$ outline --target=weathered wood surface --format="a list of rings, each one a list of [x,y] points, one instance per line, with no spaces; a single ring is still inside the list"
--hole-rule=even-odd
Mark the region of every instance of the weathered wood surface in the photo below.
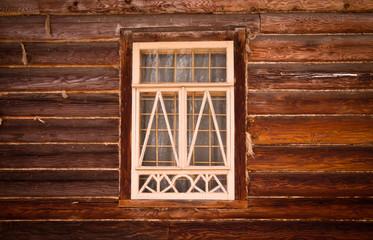
[[[75,180],[71,181],[67,180],[53,181],[0,181],[0,197],[15,197],[19,198],[26,197],[58,197],[81,196],[118,196],[119,192],[118,181],[114,180],[93,181]]]
[[[373,196],[373,174],[369,173],[315,173],[309,172],[296,173],[292,172],[274,173],[264,172],[260,173],[252,172],[249,175],[249,195],[254,196],[320,196],[327,197],[350,196]]]
[[[62,39],[72,40],[81,39],[119,38],[119,28],[144,28],[167,27],[177,27],[181,29],[188,27],[216,27],[239,26],[248,26],[253,31],[259,31],[259,14],[226,14],[222,15],[200,14],[196,15],[188,14],[162,15],[134,15],[99,15],[91,16],[87,15],[71,16],[50,16],[50,36],[46,34],[45,26],[46,16],[0,16],[0,39],[5,40],[39,40]]]
[[[292,64],[277,63],[275,64],[249,64],[247,79],[249,89],[332,89],[372,89],[373,85],[373,63],[337,63],[315,64],[306,64],[302,63]]]
[[[94,240],[105,239],[153,239],[168,240],[168,222],[152,222],[130,221],[123,221],[92,221],[88,222],[82,221],[65,222],[65,221],[58,222],[58,221],[47,222],[43,221],[27,222],[1,222],[0,225],[1,232],[0,233],[0,238],[5,240],[10,239],[74,239],[90,239]]]
[[[119,200],[119,207],[142,208],[206,208],[210,209],[212,208],[216,209],[223,208],[233,209],[235,208],[240,209],[244,209],[248,207],[248,200],[233,200],[235,201],[229,200],[176,200],[178,201],[172,200],[129,200]]]
[[[119,121],[116,119],[44,119],[40,118],[40,120],[36,119],[35,120],[27,119],[6,119],[2,121],[2,125],[0,127],[0,142],[105,142],[109,141],[116,142],[118,141],[118,131]]]
[[[0,201],[0,220],[12,220],[19,219],[24,220],[47,219],[96,219],[100,218],[105,219],[147,219],[151,220],[155,219],[162,220],[178,219],[182,220],[225,219],[306,219],[310,220],[347,219],[352,219],[373,220],[373,198],[367,198],[262,198],[248,199],[249,208],[235,209],[229,208],[225,209],[183,208],[119,208],[118,203],[98,202],[99,198],[95,198],[87,202],[80,198],[50,200],[50,199],[27,200],[20,198],[15,201],[4,200]]]
[[[336,171],[373,171],[373,147],[369,146],[287,146],[255,146],[254,148],[255,156],[247,160],[248,169],[253,171],[270,170],[293,170]]]
[[[257,36],[254,40],[250,41],[250,45],[251,53],[248,59],[249,62],[256,61],[290,62],[301,62],[324,61],[334,62],[343,61],[373,61],[373,36],[365,36],[361,35],[353,36],[342,36],[338,35],[332,36],[310,35],[306,37],[300,35],[286,36],[264,36]]]
[[[23,58],[22,52],[22,48],[20,43],[1,43],[0,46],[0,65],[4,65],[8,64],[10,65],[14,64],[23,65],[22,57]]]
[[[290,90],[285,92],[283,91],[279,92],[273,91],[267,92],[263,91],[259,92],[248,92],[248,99],[247,112],[250,114],[369,114],[373,113],[373,92],[310,92],[295,92]]]
[[[373,139],[373,131],[372,127],[373,121],[373,117],[356,117],[310,116],[289,117],[287,116],[266,116],[252,118],[251,123],[248,130],[252,137],[255,144],[304,144],[309,143],[344,144],[371,144]]]
[[[327,222],[317,221],[313,222],[299,221],[292,222],[280,221],[264,221],[260,222],[250,221],[234,221],[230,222],[205,222],[201,223],[197,222],[184,222],[170,223],[170,231],[169,233],[170,239],[255,239],[367,239],[371,239],[373,236],[372,223],[370,222],[363,223],[355,222]]]
[[[118,145],[82,144],[71,144],[55,145],[36,144],[34,145],[0,145],[0,168],[119,168],[118,157]]]
[[[133,41],[140,42],[144,42],[155,41],[153,42],[162,41],[197,41],[195,40],[202,41],[226,41],[234,39],[234,35],[232,31],[201,31],[201,28],[197,28],[199,29],[194,31],[178,32],[157,32],[157,30],[154,32],[139,32],[133,34]],[[155,31],[150,29],[149,29],[151,31]]]
[[[94,65],[115,65],[119,64],[119,46],[118,42],[81,42],[59,43],[24,43],[29,64],[42,64],[47,65],[60,64],[75,65],[73,64]]]
[[[119,97],[117,93],[70,93],[66,93],[68,98],[64,98],[61,93],[39,93],[21,94],[7,94],[0,97],[0,115],[3,116],[115,116],[119,117]]]
[[[118,69],[110,67],[68,68],[57,68],[0,68],[0,91],[19,91],[66,90],[66,91],[71,90],[79,91],[88,90],[90,91],[95,90],[99,90],[103,91],[108,90],[119,90],[119,80]]]
[[[357,14],[345,13],[276,13],[273,14],[269,13],[260,15],[261,21],[261,33],[294,33],[298,34],[323,33],[373,33],[373,15],[370,13],[361,13]]]
[[[278,0],[274,1],[268,0],[261,1],[249,0],[233,0],[228,3],[223,0],[210,1],[180,0],[173,1],[145,0],[120,1],[108,0],[104,2],[95,1],[67,0],[41,1],[42,2],[32,1],[23,2],[19,0],[15,1],[6,0],[0,7],[0,13],[13,15],[20,14],[36,14],[40,13],[61,14],[131,14],[145,13],[147,14],[168,13],[230,13],[272,12],[307,11],[336,12],[340,11],[347,12],[369,12],[373,10],[373,5],[370,0],[352,1],[337,0],[313,1],[302,0],[288,1],[282,1]]]

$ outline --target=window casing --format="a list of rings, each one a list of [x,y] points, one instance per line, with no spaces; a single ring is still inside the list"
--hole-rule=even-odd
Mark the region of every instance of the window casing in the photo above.
[[[234,78],[233,41],[205,41],[200,42],[177,42],[133,43],[132,88],[131,184],[131,199],[176,199],[235,200],[234,149]]]

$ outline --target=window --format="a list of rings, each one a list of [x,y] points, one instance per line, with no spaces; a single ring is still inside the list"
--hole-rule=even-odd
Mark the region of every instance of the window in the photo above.
[[[247,207],[246,194],[245,117],[245,57],[246,29],[233,27],[219,28],[210,28],[206,32],[203,27],[181,31],[177,28],[121,29],[121,104],[120,191],[119,207],[171,207],[236,208]]]
[[[177,42],[133,43],[133,82],[132,107],[133,111],[132,120],[133,131],[132,140],[132,168],[131,199],[205,199],[234,200],[234,115],[233,110],[234,106],[233,41],[209,42]]]

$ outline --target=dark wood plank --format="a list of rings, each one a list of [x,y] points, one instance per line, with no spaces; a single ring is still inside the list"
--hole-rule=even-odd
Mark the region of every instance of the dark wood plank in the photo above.
[[[290,90],[285,92],[281,91],[281,92],[272,91],[268,92],[263,91],[261,92],[248,92],[248,103],[247,110],[249,114],[369,114],[373,113],[373,92],[312,92],[295,92]]]
[[[117,170],[0,170],[0,181],[108,181],[112,180],[113,181],[118,180],[118,175],[119,175]]]
[[[57,90],[103,90],[101,91],[110,90],[119,90],[119,78],[118,69],[112,68],[111,67],[87,68],[81,67],[83,68],[0,68],[0,91],[26,91]]]
[[[119,208],[118,203],[108,202],[98,202],[102,198],[84,199],[75,198],[67,199],[45,199],[29,200],[20,198],[16,200],[0,200],[0,219],[4,220],[6,219],[10,220],[21,219],[27,220],[44,219],[121,219],[152,219],[163,220],[178,219],[182,220],[235,219],[296,219],[319,220],[342,219],[350,219],[373,220],[373,198],[252,198],[248,200],[249,208],[241,209],[193,208],[169,208],[163,207],[161,210],[157,208]]]
[[[19,119],[4,119],[0,127],[1,131],[0,138],[0,142],[50,142],[48,141],[57,142],[68,142],[72,141],[77,142],[95,142],[118,141],[118,131],[119,121],[116,119],[43,119],[44,123],[37,120]]]
[[[64,180],[60,181],[0,181],[0,197],[15,197],[19,198],[26,197],[58,197],[81,196],[118,196],[119,192],[118,181],[108,180],[110,181],[69,181]]]
[[[52,38],[57,39],[85,39],[118,37],[119,32],[118,28],[134,29],[139,28],[148,28],[169,27],[178,28],[182,30],[189,27],[193,27],[197,26],[206,28],[213,27],[242,26],[249,26],[254,31],[258,31],[259,27],[259,15],[254,14],[250,15],[246,14],[226,14],[222,15],[200,14],[196,15],[188,14],[160,15],[134,15],[111,15],[90,16],[86,15],[72,16],[51,16],[51,20]]]
[[[347,13],[275,13],[273,14],[269,13],[267,14],[261,14],[261,33],[297,33],[295,34],[310,33],[373,33],[373,15],[369,13],[353,13],[355,14]]]
[[[94,65],[115,65],[119,64],[119,46],[118,42],[113,42],[109,41],[107,42],[81,42],[59,43],[25,43],[25,48],[28,56],[29,64],[43,64],[47,65],[60,64],[67,64],[71,65],[75,64]]]
[[[306,173],[293,173],[289,172],[279,173],[272,173],[266,172],[260,173],[252,172],[248,174],[250,175],[249,185],[249,195],[252,196],[321,196],[326,197],[349,196],[371,196],[373,193],[373,174],[369,173],[314,173],[310,172]]]
[[[6,39],[19,40],[40,39],[44,39],[48,37],[46,33],[45,26],[46,16],[0,16],[0,39],[4,40]],[[2,1],[0,4],[4,3]],[[1,5],[0,8],[1,10]]]
[[[22,52],[22,48],[20,43],[0,43],[0,65],[11,65],[16,64],[23,65],[22,58],[23,57]]]
[[[248,87],[254,89],[338,89],[371,89],[373,85],[373,63],[338,63],[316,64],[287,64],[279,63],[277,64],[248,64]]]
[[[297,62],[308,61],[373,61],[373,37],[360,35],[356,36],[321,36],[317,35],[309,36],[303,36],[295,35],[293,36],[257,36],[254,40],[250,41],[251,54],[248,60],[253,61]]]
[[[43,240],[48,239],[90,239],[94,240],[111,239],[162,239],[166,240],[168,235],[168,227],[169,223],[165,222],[128,221],[124,220],[120,221],[92,221],[88,222],[82,221],[59,221],[47,222],[43,221],[27,222],[1,222],[0,227],[2,230],[0,233],[0,238],[5,240],[8,239],[39,239]]]
[[[316,170],[339,171],[373,171],[373,147],[367,146],[303,146],[294,147],[286,146],[254,146],[255,157],[249,158],[247,163],[248,167],[248,170],[258,171],[263,170]]]
[[[2,0],[0,3],[0,14],[38,14],[39,12],[39,5],[37,0],[30,0],[26,1],[22,0]]]
[[[305,0],[284,1],[278,0],[266,0],[262,1],[250,0],[233,0],[229,2],[229,6],[224,0],[207,1],[183,0],[169,0],[165,1],[153,0],[147,0],[119,1],[109,0],[102,4],[100,2],[64,0],[53,0],[55,1],[39,2],[40,11],[44,13],[61,14],[66,14],[77,13],[81,14],[86,13],[112,14],[135,13],[157,14],[162,13],[223,13],[227,12],[240,13],[260,12],[293,11],[320,11],[325,12],[348,11],[362,11],[369,12],[373,10],[373,5],[370,0],[352,1],[347,2],[342,0],[329,0],[312,2]]]
[[[235,81],[234,90],[234,95],[235,99],[234,104],[235,126],[234,144],[235,146],[234,150],[235,176],[235,200],[245,200],[247,187],[246,182],[246,171],[244,170],[246,163],[246,137],[245,133],[246,125],[245,103],[246,99],[245,74],[246,62],[246,53],[245,49],[246,43],[246,29],[240,28],[235,30],[234,53],[234,77]]]
[[[7,94],[0,97],[0,115],[5,116],[105,116],[119,116],[119,97],[117,93],[67,93],[68,98],[64,98],[61,93],[40,93],[20,94],[14,93],[16,94]]]
[[[254,143],[259,144],[279,144],[302,143],[326,143],[331,144],[335,143],[346,144],[357,144],[372,143],[373,135],[373,131],[372,127],[373,121],[372,117],[316,117],[311,117],[303,116],[295,117],[279,116],[273,117],[256,117],[251,120],[248,131],[252,136]]]
[[[180,32],[174,32],[170,31],[164,32],[147,32],[149,31],[142,32],[138,32],[133,34],[133,41],[140,42],[144,42],[155,41],[153,42],[162,41],[197,41],[195,40],[202,41],[225,41],[234,39],[234,34],[232,30],[226,31],[228,30],[222,31],[204,31],[199,28],[194,31]],[[158,31],[155,29],[148,29],[151,31]]]
[[[106,168],[119,168],[118,154],[118,145],[80,144],[52,145],[38,144],[33,145],[0,145],[0,168]]]
[[[120,199],[131,199],[130,185],[131,187],[131,143],[132,145],[131,137],[132,131],[131,127],[132,109],[132,43],[133,45],[132,32],[130,31],[123,31],[120,38],[121,50],[120,54],[121,60],[121,105],[120,110],[121,122],[120,129],[121,133],[120,164],[121,169],[120,182]]]
[[[373,238],[372,222],[329,222],[315,221],[313,222],[299,221],[229,221],[215,222],[212,221],[208,222],[171,222],[169,235],[170,239],[368,239]]]

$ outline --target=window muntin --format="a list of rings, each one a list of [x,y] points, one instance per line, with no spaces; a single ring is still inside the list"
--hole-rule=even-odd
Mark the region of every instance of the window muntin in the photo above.
[[[234,160],[233,135],[234,131],[233,102],[233,42],[225,42],[193,42],[163,43],[133,43],[133,106],[134,112],[132,122],[134,129],[132,144],[132,170],[131,199],[211,199],[234,200]]]

